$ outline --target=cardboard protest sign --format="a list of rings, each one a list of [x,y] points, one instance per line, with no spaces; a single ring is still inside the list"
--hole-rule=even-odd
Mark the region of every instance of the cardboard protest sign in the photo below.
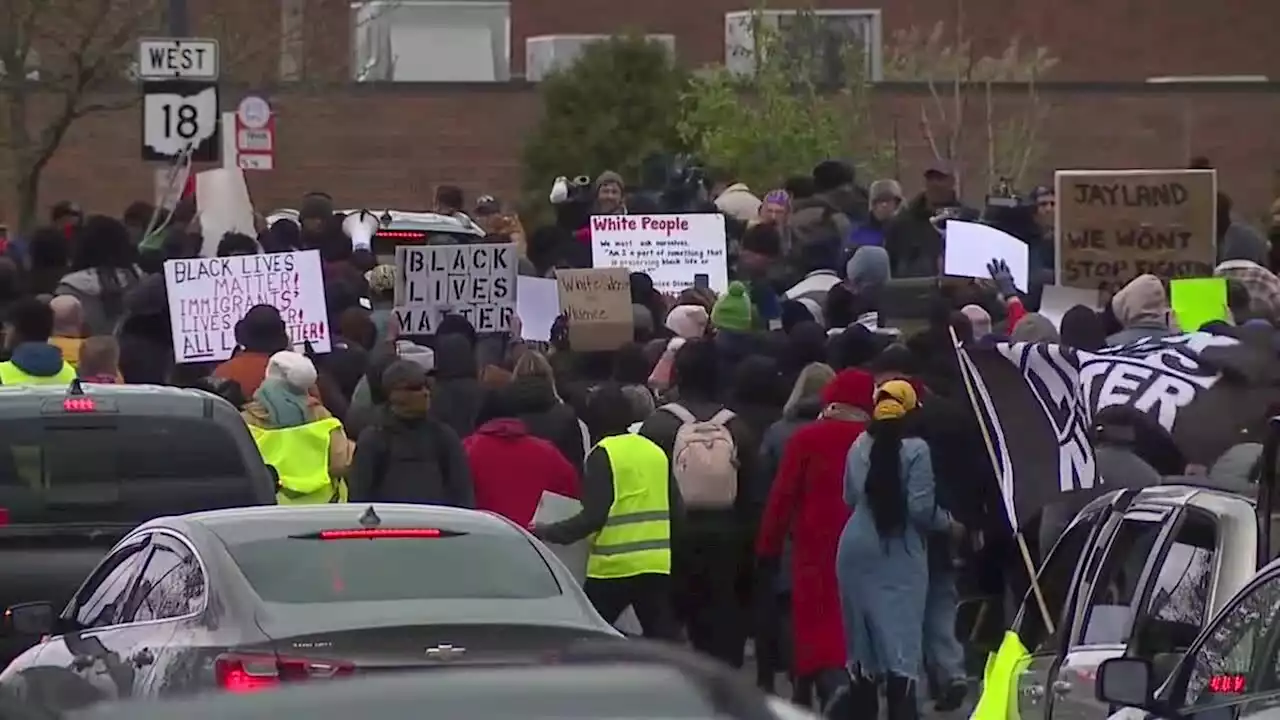
[[[653,279],[655,288],[664,293],[677,293],[694,285],[697,275],[707,274],[709,287],[721,294],[728,289],[727,256],[727,241],[723,214],[673,214],[669,215],[620,215],[592,216],[591,221],[592,264],[596,268],[626,268],[630,272],[645,272]]]
[[[311,250],[272,254],[169,260],[164,268],[175,357],[178,363],[218,361],[230,358],[236,346],[234,327],[250,308],[265,303],[279,310],[296,350],[301,351],[308,340],[317,353],[329,353],[331,344],[319,251]]]
[[[1216,262],[1216,173],[1212,170],[1068,170],[1055,173],[1057,282],[1061,286],[1115,292],[1136,276],[1149,273],[1165,279],[1211,275]]]
[[[394,314],[400,335],[430,335],[435,333],[441,319],[445,314],[457,314],[468,320],[479,333],[509,332],[516,311],[517,253],[515,243],[499,244],[469,244],[426,246],[400,246],[396,248],[396,282],[394,292]]]
[[[615,350],[633,341],[634,324],[630,291],[630,274],[624,268],[602,268],[598,269],[563,269],[555,271],[561,311],[568,317],[569,342],[571,349],[584,352]]]

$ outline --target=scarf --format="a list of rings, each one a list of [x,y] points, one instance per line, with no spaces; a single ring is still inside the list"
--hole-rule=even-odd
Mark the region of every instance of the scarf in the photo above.
[[[265,410],[267,426],[271,429],[279,429],[299,426],[308,423],[308,409],[310,398],[306,393],[301,393],[284,381],[276,378],[266,378],[254,394],[254,400]]]

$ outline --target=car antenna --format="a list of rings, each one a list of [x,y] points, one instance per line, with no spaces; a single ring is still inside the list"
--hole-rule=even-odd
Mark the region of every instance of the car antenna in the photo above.
[[[80,377],[77,377],[72,380],[68,391],[68,395],[76,396],[83,395],[84,393]]]
[[[381,519],[377,514],[373,506],[369,506],[360,517],[359,522],[362,527],[369,528],[374,528],[381,525]]]

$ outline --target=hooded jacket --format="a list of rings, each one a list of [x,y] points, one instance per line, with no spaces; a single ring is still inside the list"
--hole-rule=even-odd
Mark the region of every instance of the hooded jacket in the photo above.
[[[471,472],[477,509],[495,512],[526,528],[531,522],[543,493],[550,492],[572,498],[580,497],[579,472],[550,442],[530,434],[524,423],[514,418],[500,418],[486,423],[463,441]]]
[[[558,398],[550,381],[545,378],[533,376],[522,376],[514,379],[505,389],[505,396],[511,404],[510,410],[524,425],[528,433],[551,443],[574,469],[576,473],[580,472],[588,449],[584,441],[584,432],[573,407]]]
[[[459,334],[451,333],[437,336],[435,343],[435,358],[436,381],[432,393],[431,416],[449,426],[461,438],[473,433],[483,399],[483,390],[480,385],[475,350],[466,337]]]
[[[1115,294],[1110,303],[1116,318],[1124,329],[1107,338],[1107,346],[1119,346],[1147,339],[1168,337],[1178,333],[1169,327],[1169,302],[1163,285],[1157,276],[1145,274],[1136,277]]]
[[[846,456],[850,447],[865,430],[873,404],[874,378],[863,370],[845,370],[828,384],[822,394],[823,405],[837,403],[856,410],[859,419],[822,418],[797,430],[787,443],[776,479],[772,485],[756,541],[756,552],[763,557],[778,557],[788,534],[794,543],[791,557],[794,672],[801,676],[844,666],[846,650],[836,573],[836,552],[841,534],[851,512],[842,500]]]
[[[54,295],[72,295],[80,301],[83,309],[85,323],[90,335],[109,335],[114,333],[125,312],[125,297],[129,290],[140,281],[137,268],[88,268],[65,275],[54,291]],[[114,272],[116,283],[115,288],[103,283],[103,276],[110,277]]]
[[[65,362],[61,350],[55,346],[47,343],[25,342],[19,344],[13,348],[9,361],[20,370],[29,375],[44,378],[51,378],[59,374],[62,370]]]

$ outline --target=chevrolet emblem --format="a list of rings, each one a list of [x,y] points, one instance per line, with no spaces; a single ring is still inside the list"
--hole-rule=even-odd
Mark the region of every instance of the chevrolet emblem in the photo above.
[[[446,662],[456,660],[462,657],[466,653],[466,649],[462,647],[456,647],[450,644],[442,644],[429,648],[425,651],[428,659]]]

